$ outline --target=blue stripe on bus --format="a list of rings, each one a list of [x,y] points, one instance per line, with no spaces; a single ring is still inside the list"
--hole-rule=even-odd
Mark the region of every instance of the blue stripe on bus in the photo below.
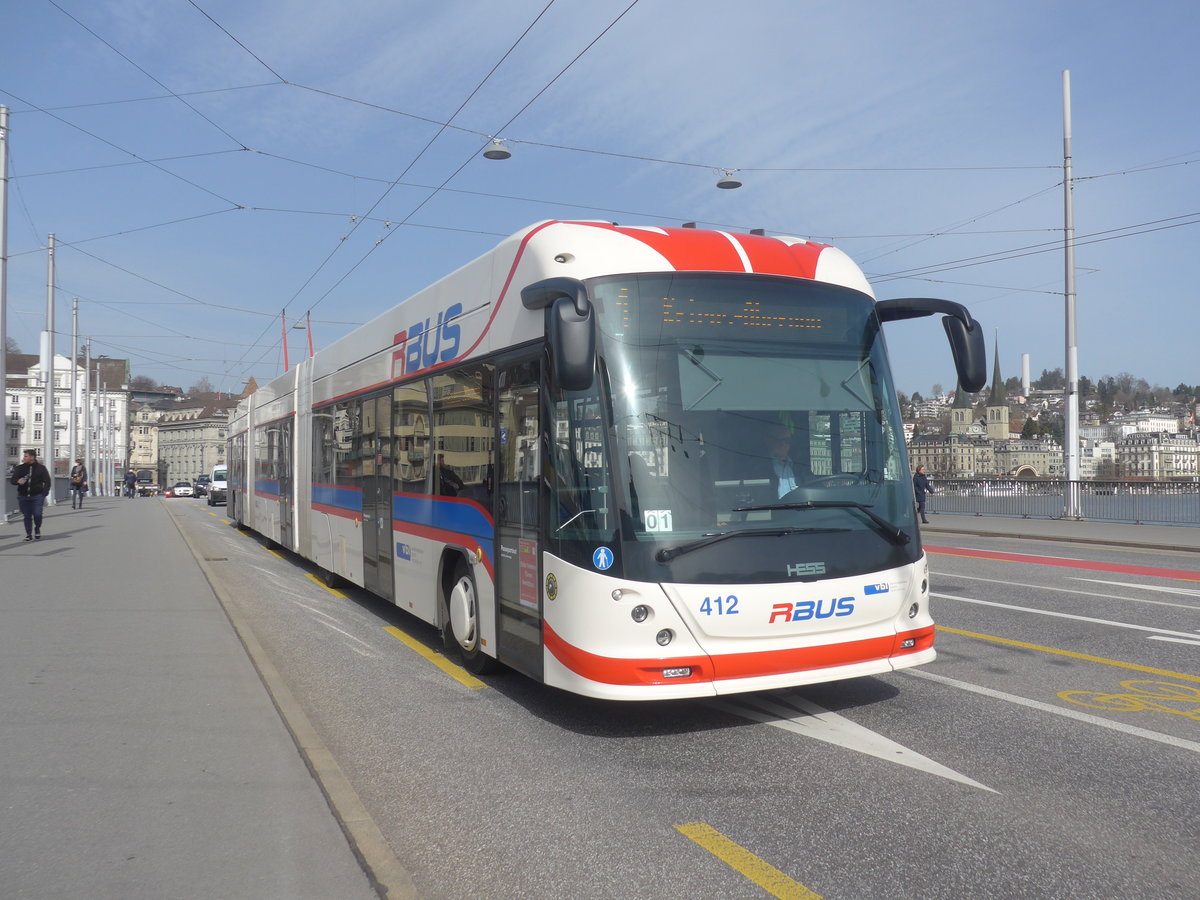
[[[268,495],[273,497],[278,498],[280,493],[280,485],[278,480],[260,479],[255,480],[255,490],[256,494]]]
[[[320,505],[350,512],[357,513],[362,513],[362,493],[361,489],[345,487],[337,487],[329,485],[314,485],[312,489],[312,497],[314,505]]]
[[[491,540],[494,536],[493,523],[481,506],[472,502],[447,498],[401,494],[393,497],[393,520],[411,523],[467,535],[481,539]]]

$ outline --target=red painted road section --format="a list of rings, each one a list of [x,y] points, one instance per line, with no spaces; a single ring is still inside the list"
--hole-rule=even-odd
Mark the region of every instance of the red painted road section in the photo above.
[[[1050,566],[1174,579],[1188,581],[1200,581],[1200,572],[1174,569],[1119,564],[1064,558],[1037,556],[1002,552],[926,545],[924,550],[934,554]]]

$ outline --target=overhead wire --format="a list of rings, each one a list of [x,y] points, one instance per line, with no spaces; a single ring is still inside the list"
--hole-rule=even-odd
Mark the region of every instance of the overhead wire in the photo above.
[[[75,16],[66,10],[55,0],[45,0],[70,19],[160,87],[169,92],[173,97],[240,147],[244,148],[244,143],[239,140],[184,98],[170,89],[169,87],[122,51]]]

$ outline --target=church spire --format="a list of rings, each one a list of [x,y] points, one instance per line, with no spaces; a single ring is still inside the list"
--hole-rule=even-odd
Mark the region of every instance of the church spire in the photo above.
[[[988,437],[997,440],[1007,440],[1009,436],[1009,426],[1010,412],[1008,406],[1004,384],[1001,374],[998,338],[998,333],[995,341],[993,381],[986,408]]]
[[[994,370],[990,396],[988,402],[990,406],[1007,406],[1007,401],[1004,383],[1001,375],[1000,364],[1000,358],[997,333],[995,341],[994,358]]]

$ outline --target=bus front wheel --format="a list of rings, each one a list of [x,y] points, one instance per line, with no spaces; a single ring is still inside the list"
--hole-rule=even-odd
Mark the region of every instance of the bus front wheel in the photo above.
[[[495,661],[483,652],[480,641],[479,602],[474,579],[465,562],[460,559],[455,563],[446,598],[447,613],[445,631],[445,642],[448,649],[453,648],[461,658],[463,667],[476,675],[495,670]]]

